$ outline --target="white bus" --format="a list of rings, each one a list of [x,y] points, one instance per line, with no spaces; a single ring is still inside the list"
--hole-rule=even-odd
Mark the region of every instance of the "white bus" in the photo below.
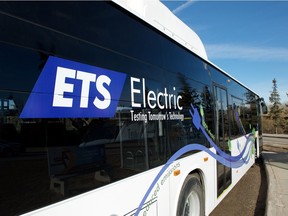
[[[175,16],[159,1],[116,0],[112,1],[65,2],[0,2],[0,215],[99,215],[103,216],[154,215],[209,215],[254,163],[262,150],[261,109],[266,108],[263,99],[209,61],[202,43],[198,36]]]

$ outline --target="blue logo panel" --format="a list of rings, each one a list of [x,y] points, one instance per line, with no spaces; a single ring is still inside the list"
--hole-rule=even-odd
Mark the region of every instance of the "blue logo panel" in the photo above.
[[[69,118],[98,117],[114,117],[116,110],[126,78],[126,74],[121,73],[110,70],[55,57],[50,56],[47,61],[29,97],[19,118]]]

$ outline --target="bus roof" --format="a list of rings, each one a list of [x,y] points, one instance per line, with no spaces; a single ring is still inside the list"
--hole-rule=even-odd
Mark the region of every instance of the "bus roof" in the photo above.
[[[185,24],[166,7],[158,0],[148,0],[150,1],[144,0],[111,0],[129,11],[160,31],[166,35],[179,43],[188,49],[192,51],[204,59],[208,60],[205,48],[201,40],[198,35]]]
[[[158,0],[111,0],[123,8],[132,13],[150,25],[154,27],[175,41],[194,53],[212,65],[226,75],[247,89],[258,95],[253,91],[242,83],[220,68],[208,60],[208,57],[204,46],[199,36],[176,16],[163,4]]]

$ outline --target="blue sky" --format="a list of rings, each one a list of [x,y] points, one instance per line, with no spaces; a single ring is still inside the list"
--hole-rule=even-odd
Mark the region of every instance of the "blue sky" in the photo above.
[[[198,34],[204,44],[209,60],[258,94],[265,99],[266,103],[269,103],[269,97],[272,90],[272,81],[275,77],[282,104],[288,103],[288,98],[286,94],[288,91],[288,1],[162,1],[169,9],[193,30]]]

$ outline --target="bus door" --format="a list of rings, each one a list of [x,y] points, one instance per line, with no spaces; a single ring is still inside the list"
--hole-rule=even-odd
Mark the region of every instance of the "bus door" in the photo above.
[[[215,129],[216,137],[216,143],[222,151],[226,154],[231,155],[231,153],[229,147],[230,143],[229,142],[229,133],[228,108],[228,104],[227,91],[226,89],[219,86],[214,86],[215,102],[215,113],[216,119],[215,123],[216,131]],[[217,195],[220,196],[225,189],[231,184],[231,169],[229,166],[225,166],[219,162],[217,160]]]

